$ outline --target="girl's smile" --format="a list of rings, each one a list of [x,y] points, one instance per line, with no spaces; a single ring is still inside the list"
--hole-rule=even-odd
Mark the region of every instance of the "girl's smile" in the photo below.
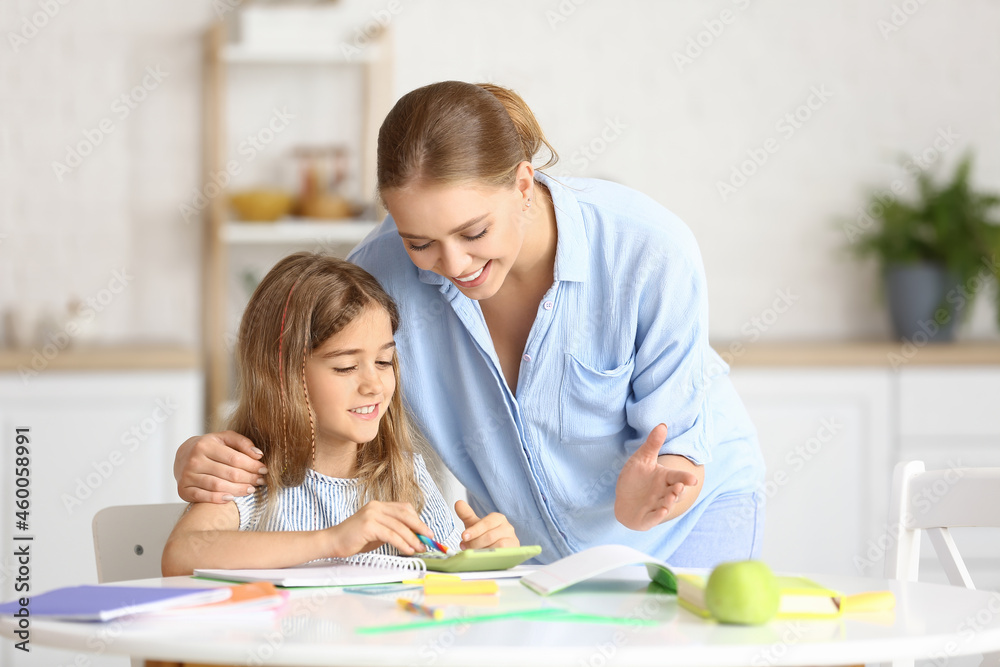
[[[354,416],[364,420],[377,420],[380,414],[379,404],[371,404],[373,405],[363,406],[349,410]]]

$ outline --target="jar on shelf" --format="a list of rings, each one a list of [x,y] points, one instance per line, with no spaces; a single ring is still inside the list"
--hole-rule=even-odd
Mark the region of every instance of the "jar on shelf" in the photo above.
[[[349,218],[355,215],[357,209],[343,193],[343,187],[348,177],[349,168],[348,149],[340,144],[331,146],[301,146],[295,149],[293,153],[300,181],[300,189],[296,210],[297,215],[304,218],[333,220]]]

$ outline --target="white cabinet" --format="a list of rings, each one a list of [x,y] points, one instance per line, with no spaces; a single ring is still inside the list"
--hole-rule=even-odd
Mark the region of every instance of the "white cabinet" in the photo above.
[[[969,360],[970,350],[941,348],[905,366],[894,368],[884,350],[865,347],[855,351],[860,362],[850,366],[852,349],[841,346],[829,351],[812,353],[817,363],[809,365],[809,351],[772,349],[758,359],[739,359],[731,371],[733,380],[756,425],[767,468],[765,489],[768,501],[763,558],[778,570],[881,576],[888,541],[892,539],[886,523],[893,467],[900,460],[923,460],[928,468],[1000,466],[1000,367],[995,346],[973,351],[984,357],[981,363]],[[1000,590],[1000,529],[954,529],[954,537],[978,588]],[[947,582],[926,537],[922,549],[920,579],[931,582]],[[948,364],[948,355],[954,353],[958,361]]]
[[[3,547],[0,559],[0,598],[7,601],[17,596],[14,586],[18,565],[13,557],[14,544],[30,544],[30,584],[33,594],[57,587],[97,582],[91,528],[94,513],[109,505],[178,502],[172,471],[173,458],[179,443],[203,430],[203,373],[191,370],[158,370],[69,372],[49,370],[24,380],[15,372],[0,373],[0,438],[4,459],[0,465],[0,538]],[[27,428],[30,439],[30,511],[27,531],[18,530],[15,521],[15,441],[17,428]],[[75,654],[33,646],[27,655],[6,641],[0,643],[0,664],[21,667],[45,667],[74,664]],[[88,666],[128,665],[126,658],[88,655]],[[14,535],[35,537],[31,542],[14,542]]]
[[[776,570],[856,574],[855,557],[864,550],[866,540],[884,518],[888,480],[882,472],[888,467],[890,440],[890,379],[884,370],[787,369],[741,368],[732,371],[733,381],[757,428],[767,468],[764,490],[767,500],[763,557]],[[862,574],[880,574],[881,563],[872,571]]]

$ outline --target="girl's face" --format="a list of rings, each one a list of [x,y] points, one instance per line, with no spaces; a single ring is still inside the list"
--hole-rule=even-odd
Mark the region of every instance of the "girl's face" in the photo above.
[[[412,186],[383,193],[384,200],[397,225],[398,232],[411,259],[418,268],[431,271],[448,279],[467,296],[475,300],[487,299],[497,293],[518,257],[525,237],[524,203],[526,195],[519,184],[510,188],[477,187],[472,185],[450,186]]]
[[[392,364],[395,348],[389,316],[382,308],[375,306],[366,309],[347,326],[326,341],[310,355],[305,364],[305,379],[314,416],[317,447],[335,447],[369,442],[376,437],[380,422],[395,391],[396,381]]]

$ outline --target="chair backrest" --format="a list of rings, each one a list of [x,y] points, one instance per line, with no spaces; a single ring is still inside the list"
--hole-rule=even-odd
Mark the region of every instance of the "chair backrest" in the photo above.
[[[885,563],[885,578],[917,581],[921,531],[926,530],[950,583],[974,589],[973,582],[949,532],[948,527],[1000,527],[1000,468],[954,468],[926,471],[923,461],[905,461],[897,464],[894,471],[888,523],[890,532]]]
[[[167,503],[142,505],[114,506],[102,509],[95,516],[92,524],[95,554],[98,573],[98,581],[102,583],[136,579],[161,577],[161,557],[168,535],[186,507],[187,503]]]

